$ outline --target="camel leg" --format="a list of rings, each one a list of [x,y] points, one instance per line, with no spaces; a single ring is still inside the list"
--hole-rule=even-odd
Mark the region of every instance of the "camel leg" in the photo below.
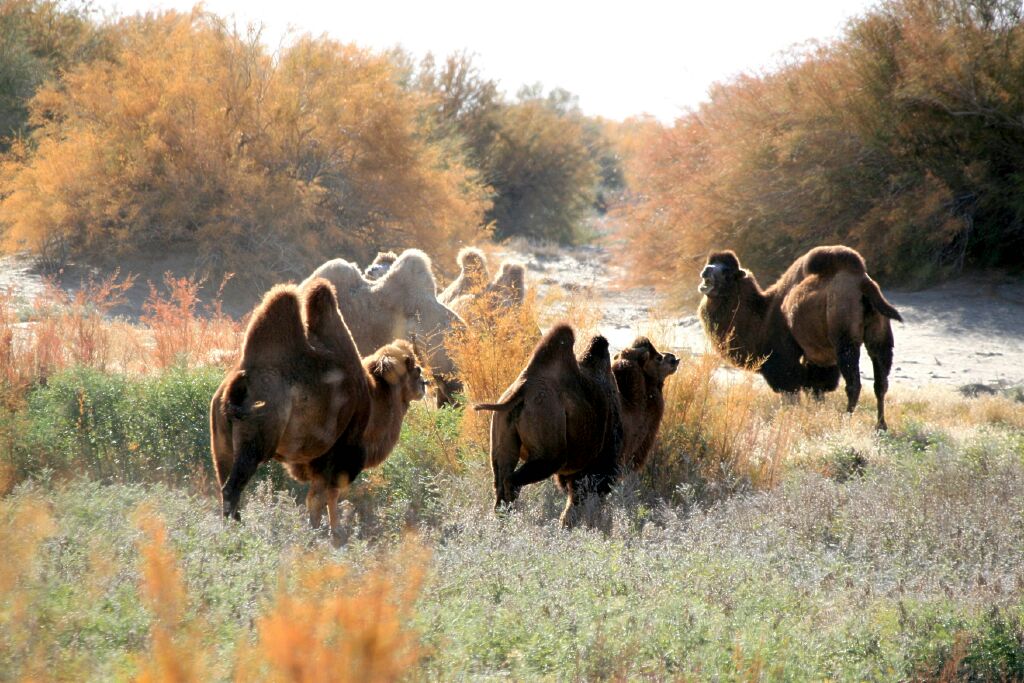
[[[893,358],[893,340],[891,328],[886,319],[882,332],[874,339],[867,340],[866,345],[868,353],[872,361],[874,376],[874,389],[877,405],[877,415],[876,430],[887,430],[884,407],[885,399],[888,387],[888,377],[891,370]]]
[[[823,367],[811,364],[807,364],[806,369],[805,388],[809,389],[813,398],[819,401],[823,399],[824,393],[834,391],[838,386],[840,375],[840,371],[838,366]]]
[[[338,501],[342,494],[343,490],[347,491],[348,487],[345,481],[348,478],[343,475],[342,480],[345,486],[328,488],[326,492],[326,503],[329,523],[331,531],[331,542],[333,547],[337,548],[342,546],[347,539],[347,535],[343,526],[341,516],[338,509]]]
[[[861,390],[861,383],[859,366],[860,352],[859,344],[855,343],[847,338],[841,338],[837,345],[838,366],[844,380],[848,401],[847,412],[853,413],[858,403]]]
[[[277,438],[268,438],[267,430],[255,425],[248,429],[235,429],[233,434],[235,458],[226,481],[222,487],[223,517],[230,517],[240,521],[239,505],[242,492],[260,464],[272,456],[277,442]]]
[[[338,441],[324,454],[311,463],[314,470],[324,483],[323,497],[328,517],[332,546],[339,547],[343,544],[347,536],[343,528],[342,519],[338,509],[338,501],[348,490],[350,485],[357,477],[365,466],[367,453],[365,447],[359,444],[342,443]]]
[[[319,529],[321,525],[323,516],[327,503],[327,497],[326,482],[319,476],[314,476],[311,481],[306,500],[306,504],[311,528],[315,529]]]
[[[586,497],[585,492],[582,488],[578,477],[565,477],[563,483],[567,493],[566,505],[560,517],[560,523],[563,528],[570,529],[578,525],[582,515],[582,507]]]
[[[566,506],[560,518],[561,525],[565,528],[572,528],[578,525],[582,519],[587,503],[595,497],[603,498],[610,493],[615,480],[615,476],[605,473],[592,473],[585,476],[577,476],[565,479],[565,487],[568,493]]]
[[[516,496],[523,486],[541,481],[550,477],[557,473],[565,464],[564,450],[552,452],[548,451],[532,451],[527,461],[523,463],[513,474],[511,478],[511,485]]]
[[[518,433],[514,425],[509,423],[504,415],[493,415],[490,433],[490,450],[495,496],[494,510],[498,511],[505,505],[513,503],[517,497],[518,491],[512,485],[515,469],[520,459],[521,443]]]

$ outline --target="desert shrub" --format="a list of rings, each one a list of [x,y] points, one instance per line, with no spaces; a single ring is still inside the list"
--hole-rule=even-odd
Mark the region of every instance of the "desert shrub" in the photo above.
[[[678,297],[694,297],[692,281],[658,282],[660,274],[697,268],[710,248],[736,248],[743,262],[767,282],[810,246],[845,243],[863,252],[873,273],[917,282],[972,266],[1020,266],[1024,231],[1024,206],[1020,202],[1020,177],[1010,159],[1024,147],[1024,131],[1018,123],[1024,102],[1018,85],[1024,64],[1024,31],[1018,2],[954,0],[903,0],[885,3],[852,20],[839,40],[798,51],[775,71],[741,76],[712,88],[708,100],[669,127],[643,126],[635,130],[645,142],[630,144],[637,152],[629,174],[633,200],[626,208],[628,250],[637,276],[676,289]]]
[[[49,468],[63,474],[81,474],[102,480],[186,482],[196,477],[210,476],[208,419],[209,401],[221,379],[221,370],[208,368],[196,371],[174,368],[157,377],[136,379],[83,367],[76,367],[56,374],[28,395],[20,433],[13,448],[15,464],[22,475]]]
[[[583,116],[571,94],[559,88],[544,94],[539,86],[522,88],[513,102],[503,97],[494,81],[484,78],[473,62],[472,56],[463,52],[451,55],[439,63],[429,54],[415,67],[408,65],[410,85],[425,95],[426,129],[431,137],[460,149],[467,163],[479,172],[481,179],[493,191],[493,203],[484,216],[487,223],[492,224],[496,239],[516,236],[567,243],[578,242],[588,236],[583,231],[583,220],[594,210],[605,210],[607,196],[622,190],[621,164],[601,121]]]
[[[43,83],[78,63],[104,56],[109,45],[104,27],[91,20],[92,9],[89,3],[78,0],[9,0],[0,7],[0,75],[0,151],[7,151],[12,140],[28,132],[29,100]]]
[[[117,46],[110,60],[95,60],[70,68],[59,82],[41,88],[30,103],[31,121],[37,127],[28,143],[16,143],[3,168],[4,197],[0,205],[0,218],[8,227],[6,242],[36,249],[59,238],[73,254],[99,259],[180,246],[205,253],[205,268],[263,284],[283,276],[303,278],[328,252],[367,256],[378,243],[419,247],[440,256],[476,235],[486,201],[473,173],[441,146],[424,141],[417,133],[419,99],[399,86],[389,58],[356,47],[306,36],[272,56],[259,40],[258,32],[237,33],[211,14],[198,10],[189,14],[167,13],[122,19],[113,26]]]
[[[532,91],[524,91],[516,103],[507,106],[499,119],[495,142],[488,148],[483,174],[495,191],[493,206],[485,216],[495,224],[495,238],[516,236],[567,243],[580,242],[582,220],[593,208],[599,179],[599,168],[588,144],[590,131],[585,127],[583,117],[575,108],[564,105],[558,90],[545,98]]]

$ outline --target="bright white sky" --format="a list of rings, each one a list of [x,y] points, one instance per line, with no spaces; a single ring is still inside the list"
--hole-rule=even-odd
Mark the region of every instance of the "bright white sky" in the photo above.
[[[577,95],[585,114],[617,119],[648,112],[666,123],[705,98],[709,85],[742,73],[772,66],[782,51],[810,40],[826,40],[838,36],[847,20],[876,3],[870,0],[623,0],[510,0],[500,3],[483,0],[327,0],[206,0],[205,7],[219,16],[234,17],[241,28],[250,23],[264,24],[266,42],[275,47],[288,32],[326,34],[338,40],[383,50],[399,44],[419,57],[429,51],[440,57],[465,48],[485,77],[497,80],[510,96],[524,84],[542,83],[545,89],[561,87]],[[171,8],[189,11],[195,0],[100,0],[95,6],[125,14]]]

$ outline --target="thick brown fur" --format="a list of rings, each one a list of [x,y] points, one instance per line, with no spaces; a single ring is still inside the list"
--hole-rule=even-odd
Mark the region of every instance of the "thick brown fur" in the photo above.
[[[398,255],[391,250],[386,252],[379,252],[371,263],[364,271],[364,277],[368,280],[376,280],[385,275],[398,258]]]
[[[536,347],[528,364],[495,404],[477,404],[476,410],[492,410],[490,453],[494,480],[496,510],[515,501],[522,487],[556,475],[568,492],[567,504],[562,516],[562,525],[573,526],[579,521],[581,506],[589,495],[609,492],[617,470],[616,459],[622,448],[622,423],[606,339],[596,335],[578,360],[573,354],[574,332],[567,324],[559,324],[550,330]]]
[[[612,369],[620,396],[624,434],[623,448],[618,460],[623,469],[638,470],[644,465],[652,447],[664,414],[665,404],[663,390],[666,379],[678,370],[679,360],[674,354],[659,352],[647,337],[638,337],[630,346],[616,354]]]
[[[855,409],[860,393],[859,357],[861,344],[865,344],[874,367],[874,388],[877,401],[877,427],[885,430],[884,403],[892,361],[893,338],[890,319],[903,321],[899,313],[884,297],[876,282],[868,276],[862,255],[845,246],[816,247],[795,261],[771,288],[763,291],[752,274],[742,269],[735,254],[729,250],[711,254],[703,270],[700,291],[705,295],[698,310],[707,335],[725,358],[742,367],[757,368],[774,391],[794,392],[804,388],[817,395],[837,388],[840,375],[845,379],[849,412]]]
[[[396,339],[405,339],[413,343],[426,361],[436,381],[439,404],[448,402],[453,394],[460,389],[455,366],[445,347],[445,337],[451,331],[465,325],[456,313],[438,301],[429,257],[420,250],[408,249],[403,252],[383,276],[375,280],[366,280],[356,265],[342,259],[331,260],[319,267],[299,288],[305,288],[309,282],[319,277],[325,278],[334,285],[338,294],[338,305],[361,353],[368,353]]]
[[[446,305],[450,305],[461,296],[480,291],[488,283],[489,273],[485,255],[480,249],[473,247],[464,247],[459,252],[456,260],[460,267],[460,272],[456,279],[451,282],[438,297],[439,301]]]
[[[410,400],[423,396],[423,382],[410,345],[403,340],[384,347],[364,361],[360,359],[356,346],[339,312],[333,286],[324,279],[309,281],[302,291],[291,285],[277,286],[269,292],[253,313],[244,338],[241,359],[215,391],[210,408],[211,448],[225,516],[239,519],[240,495],[259,465],[272,458],[281,462],[295,479],[310,482],[307,504],[312,526],[319,526],[326,508],[335,538],[341,536],[337,501],[343,489],[365,468],[379,464],[392,449]]]

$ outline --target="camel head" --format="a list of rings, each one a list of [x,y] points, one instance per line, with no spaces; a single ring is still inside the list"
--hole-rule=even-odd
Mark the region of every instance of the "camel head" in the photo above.
[[[660,386],[666,378],[677,371],[680,361],[673,353],[660,353],[649,339],[645,337],[637,337],[631,346],[620,351],[614,359],[634,362],[645,374]]]
[[[422,369],[418,363],[413,346],[408,341],[399,339],[381,348],[366,361],[367,368],[378,381],[385,383],[399,391],[402,402],[406,404],[424,397],[427,383],[423,376]]]
[[[458,252],[457,261],[464,276],[470,278],[474,283],[487,281],[488,275],[488,270],[485,257],[482,251],[473,247],[465,247]]]
[[[392,265],[399,257],[392,251],[386,252],[379,252],[372,263],[366,269],[363,276],[368,280],[376,280],[386,274]]]
[[[698,287],[699,292],[708,297],[725,297],[733,293],[736,283],[747,276],[747,272],[740,267],[740,263],[734,252],[727,250],[719,252],[712,253],[701,273],[701,283]]]

